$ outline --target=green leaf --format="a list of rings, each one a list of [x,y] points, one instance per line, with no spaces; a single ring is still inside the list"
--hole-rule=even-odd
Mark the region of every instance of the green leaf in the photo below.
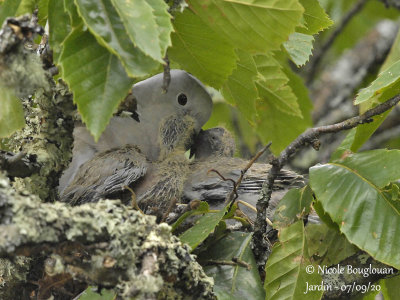
[[[359,295],[354,296],[352,300],[374,300],[378,299],[376,297],[380,292],[378,289],[381,287],[375,283],[376,288],[373,290],[371,289],[365,293],[357,294]],[[385,297],[384,299],[386,299]],[[371,286],[372,288],[372,285]]]
[[[308,95],[308,90],[305,86],[302,79],[291,70],[287,64],[286,57],[281,54],[276,53],[278,59],[283,68],[282,70],[289,80],[287,84],[291,87],[297,99],[303,117],[293,115],[283,112],[266,102],[261,102],[257,103],[257,109],[259,116],[259,122],[256,129],[264,144],[265,143],[272,141],[271,149],[273,153],[277,154],[281,151],[300,134],[305,130],[312,125],[311,115],[312,105]]]
[[[58,64],[58,60],[62,50],[62,44],[65,39],[70,32],[71,31],[70,18],[68,14],[65,10],[63,1],[55,0],[49,0],[48,7],[50,14],[48,15],[49,29],[49,41],[51,48],[53,52],[53,60],[55,64]]]
[[[372,117],[373,122],[366,124],[357,127],[356,133],[352,147],[351,146],[352,151],[357,151],[372,135],[383,122],[392,109],[380,115]],[[360,105],[360,111],[363,112],[371,108],[376,104],[381,103],[398,94],[400,89],[400,82],[397,82],[384,91],[382,94],[372,97],[371,101],[366,101]],[[391,50],[380,70],[382,73],[388,71],[396,62],[400,62],[400,32],[399,32],[392,46]]]
[[[244,0],[233,1],[227,0],[193,0],[188,3],[191,10],[213,29],[227,39],[238,48],[242,49],[251,53],[264,53],[271,50],[278,50],[281,44],[286,41],[289,35],[295,31],[295,27],[299,25],[302,14],[304,10],[297,0],[276,1],[274,0],[262,0],[258,1]]]
[[[389,53],[386,58],[383,64],[380,68],[381,73],[383,71],[384,71],[396,62],[400,60],[400,30],[397,34],[395,41],[394,41]]]
[[[200,214],[204,214],[209,212],[209,206],[207,202],[203,201],[201,201],[196,209],[192,209],[192,210],[186,212],[178,218],[178,219],[171,227],[171,231],[174,232],[179,226],[183,221],[192,216],[198,215]]]
[[[388,278],[380,281],[380,285],[382,286],[382,293],[384,297],[385,300],[397,300],[400,293],[400,276],[395,276],[397,277]]]
[[[255,103],[258,96],[257,89],[254,82],[257,75],[257,69],[253,57],[249,54],[241,50],[237,50],[237,54],[239,58],[237,63],[237,67],[229,77],[227,81],[224,84],[221,91],[226,101],[237,107],[250,122],[254,121],[254,120],[257,115],[256,107]]]
[[[316,34],[321,31],[331,26],[333,22],[329,17],[324,10],[320,5],[318,0],[298,0],[305,9],[304,16],[305,24],[307,28],[306,29],[302,28],[298,28],[297,31],[301,33],[312,35]]]
[[[79,15],[77,11],[77,7],[75,6],[74,1],[68,0],[64,0],[64,9],[68,14],[70,19],[70,23],[73,29],[74,28],[81,26],[83,21]]]
[[[265,295],[259,275],[258,270],[250,245],[252,236],[250,233],[232,232],[212,245],[209,249],[199,254],[199,260],[203,267],[207,275],[214,278],[214,292],[220,300],[227,299],[225,300],[260,299],[264,299]],[[213,261],[221,262],[225,261],[232,262],[232,258],[236,258],[245,263],[251,268],[250,270],[243,266],[239,265],[213,264]]]
[[[256,83],[259,95],[262,101],[274,106],[276,108],[287,114],[302,117],[302,114],[298,104],[296,95],[293,92],[291,88],[287,84],[289,80],[285,73],[282,70],[282,68],[278,61],[273,58],[272,55],[256,55],[254,58],[259,74],[259,78]]]
[[[1,26],[7,17],[13,17],[22,15],[26,13],[32,14],[35,4],[35,0],[7,0],[2,3],[2,4],[0,8],[0,26]]]
[[[318,216],[323,223],[330,228],[335,230],[339,230],[339,229],[338,225],[334,222],[328,213],[324,211],[324,210],[321,203],[319,201],[315,200],[313,204],[313,207]]]
[[[352,151],[350,150],[352,145],[353,145],[356,133],[356,128],[352,128],[354,129],[349,130],[345,138],[341,143],[337,149],[335,150],[331,156],[331,157],[330,161],[334,161],[342,158],[343,155],[347,155],[351,153]]]
[[[379,98],[380,102],[387,100],[380,99],[383,92],[392,87],[397,83],[399,83],[400,79],[400,60],[399,60],[384,71],[379,74],[376,80],[373,81],[367,88],[361,89],[353,104],[357,105],[366,102],[366,101],[371,102],[376,102]]]
[[[93,291],[93,287],[88,287],[79,297],[78,299],[81,300],[111,300],[115,299],[116,295],[114,291],[112,290],[101,289],[101,294],[98,293]]]
[[[167,8],[166,4],[161,4],[162,0],[153,1],[139,0],[133,0],[129,1],[121,0],[111,0],[120,17],[131,40],[135,45],[147,55],[160,62],[160,63],[164,63],[163,58],[165,55],[166,45],[161,46],[160,33],[158,27],[161,23],[157,24],[155,16],[163,13],[167,14]],[[169,30],[168,35],[169,35],[171,30]],[[163,41],[166,41],[163,36]]]
[[[25,119],[22,104],[21,102],[14,94],[10,89],[4,87],[0,87],[0,138],[8,137],[16,131],[23,128],[25,125]]]
[[[317,198],[321,203],[323,208],[346,236],[349,241],[368,253],[377,260],[395,267],[400,267],[400,255],[398,250],[400,246],[400,236],[397,232],[397,228],[400,228],[400,202],[397,194],[397,199],[393,199],[394,185],[388,186],[389,183],[400,179],[400,150],[374,150],[348,156],[338,162],[315,166],[310,169],[310,184]]]
[[[275,210],[274,217],[274,227],[280,228],[285,227],[297,221],[310,212],[310,207],[313,200],[312,192],[308,185],[300,189],[293,189],[289,190],[281,200]]]
[[[38,3],[38,22],[41,26],[45,26],[48,16],[48,5],[50,0],[39,0]],[[63,2],[61,1],[60,1],[58,2]]]
[[[310,56],[312,53],[314,39],[312,35],[295,32],[289,36],[289,39],[283,45],[286,50],[290,56],[291,60],[299,67],[303,65],[308,61]]]
[[[168,47],[172,45],[171,42],[171,34],[173,31],[173,27],[171,22],[172,16],[168,12],[169,8],[165,1],[159,0],[147,0],[147,1],[153,9],[153,13],[156,21],[159,35],[159,42],[161,50],[162,56],[163,57],[165,56],[167,51]]]
[[[209,236],[209,234],[213,232],[215,228],[222,219],[227,211],[227,207],[215,213],[208,213],[203,216],[197,220],[196,220],[194,225],[182,234],[179,237],[182,242],[188,244],[193,250],[202,242]]]
[[[314,259],[312,260],[322,266],[329,266],[337,264],[346,258],[354,254],[358,251],[358,248],[348,242],[345,236],[336,230],[331,228],[324,224],[310,224],[305,227],[305,232],[308,248],[308,255]]]
[[[281,151],[288,145],[300,134],[305,130],[312,125],[311,114],[312,105],[308,95],[308,91],[305,87],[302,79],[290,70],[286,68],[284,70],[289,79],[288,85],[292,87],[293,92],[296,94],[303,117],[296,116],[288,114],[265,102],[261,103],[257,103],[257,111],[259,115],[259,121],[256,128],[257,132],[261,138],[263,143],[266,143],[272,141],[271,149],[274,154],[277,154]]]
[[[68,84],[74,95],[74,101],[77,105],[83,120],[94,137],[98,139],[108,124],[109,120],[121,101],[124,99],[132,85],[133,80],[128,77],[123,67],[118,58],[110,53],[96,42],[95,38],[87,31],[83,31],[81,26],[74,29],[64,42],[64,48],[60,58],[60,62],[63,72],[63,78]]]
[[[351,146],[350,150],[354,152],[358,151],[361,147],[372,135],[383,122],[386,118],[388,114],[393,110],[391,109],[379,115],[372,117],[373,122],[359,125],[356,130],[356,132],[353,143]]]
[[[91,32],[96,38],[98,42],[119,58],[124,66],[129,76],[134,77],[144,77],[156,69],[160,64],[147,56],[138,48],[133,45],[132,41],[126,38],[127,32],[117,12],[113,6],[110,0],[103,0],[96,2],[89,0],[75,0],[76,5],[77,3],[78,12]]]
[[[172,35],[172,46],[168,51],[169,58],[177,63],[184,69],[193,74],[206,84],[216,88],[220,88],[235,67],[236,61],[236,57],[233,46],[226,41],[222,36],[214,31],[188,8],[182,13],[177,14],[174,21],[174,28],[175,32]]]
[[[320,299],[323,291],[314,291],[304,294],[307,289],[306,283],[312,285],[321,284],[322,278],[317,271],[317,267],[314,267],[316,271],[311,274],[306,274],[306,267],[312,264],[307,256],[307,252],[305,246],[304,228],[303,221],[299,221],[283,229],[279,233],[279,242],[275,243],[265,268],[266,276],[264,284],[264,288],[266,291],[266,299],[304,299],[308,300],[313,299]]]

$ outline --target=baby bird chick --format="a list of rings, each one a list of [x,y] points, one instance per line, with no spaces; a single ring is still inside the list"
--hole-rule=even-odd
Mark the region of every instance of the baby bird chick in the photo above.
[[[160,161],[152,162],[135,146],[129,145],[99,153],[80,167],[73,181],[65,191],[61,200],[76,205],[88,202],[95,202],[102,198],[120,198],[127,203],[132,195],[124,187],[129,186],[135,193],[139,207],[146,213],[156,214],[160,219],[174,203],[180,201],[184,184],[189,168],[189,162],[184,155],[186,149],[191,143],[196,130],[194,118],[189,115],[182,116],[175,115],[163,121],[159,130]]]

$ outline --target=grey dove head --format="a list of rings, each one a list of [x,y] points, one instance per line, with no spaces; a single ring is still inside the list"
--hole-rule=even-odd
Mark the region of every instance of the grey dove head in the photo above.
[[[212,101],[211,97],[202,83],[196,78],[185,71],[175,69],[170,71],[171,79],[166,93],[163,89],[163,72],[138,83],[133,86],[132,93],[137,102],[137,111],[140,122],[149,122],[152,118],[154,122],[159,122],[153,118],[160,114],[159,110],[162,110],[162,116],[175,115],[182,116],[189,115],[195,120],[195,132],[198,133],[203,125],[208,121],[212,111]]]
[[[191,156],[194,155],[196,159],[206,159],[212,156],[224,156],[231,157],[234,155],[236,148],[235,141],[232,135],[229,131],[222,127],[217,127],[206,130],[202,130],[197,136],[192,146],[191,151]]]

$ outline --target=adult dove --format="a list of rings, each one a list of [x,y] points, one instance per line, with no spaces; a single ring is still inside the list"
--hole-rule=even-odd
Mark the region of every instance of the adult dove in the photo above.
[[[212,99],[201,82],[193,76],[183,70],[170,70],[171,78],[167,93],[163,89],[163,74],[161,73],[134,85],[132,89],[132,95],[135,100],[136,108],[133,117],[124,117],[116,116],[112,118],[106,129],[96,143],[87,129],[82,125],[74,127],[74,139],[73,158],[69,166],[60,179],[59,191],[61,195],[65,189],[73,180],[80,166],[92,158],[98,153],[104,152],[116,148],[120,148],[126,145],[135,145],[146,158],[151,162],[163,159],[168,151],[162,149],[160,142],[160,130],[170,130],[171,126],[162,128],[161,124],[173,116],[181,118],[188,115],[193,119],[194,133],[198,133],[210,116],[212,109]],[[177,133],[164,131],[163,135],[167,138]],[[188,150],[191,144],[186,144],[184,149]]]

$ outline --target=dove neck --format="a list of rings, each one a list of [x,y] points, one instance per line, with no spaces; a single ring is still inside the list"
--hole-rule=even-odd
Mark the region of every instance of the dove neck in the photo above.
[[[163,160],[172,153],[177,153],[182,154],[189,149],[192,143],[195,132],[195,121],[192,117],[187,115],[183,116],[177,115],[173,115],[161,123],[159,136],[160,138],[160,148],[161,150],[159,160]]]

